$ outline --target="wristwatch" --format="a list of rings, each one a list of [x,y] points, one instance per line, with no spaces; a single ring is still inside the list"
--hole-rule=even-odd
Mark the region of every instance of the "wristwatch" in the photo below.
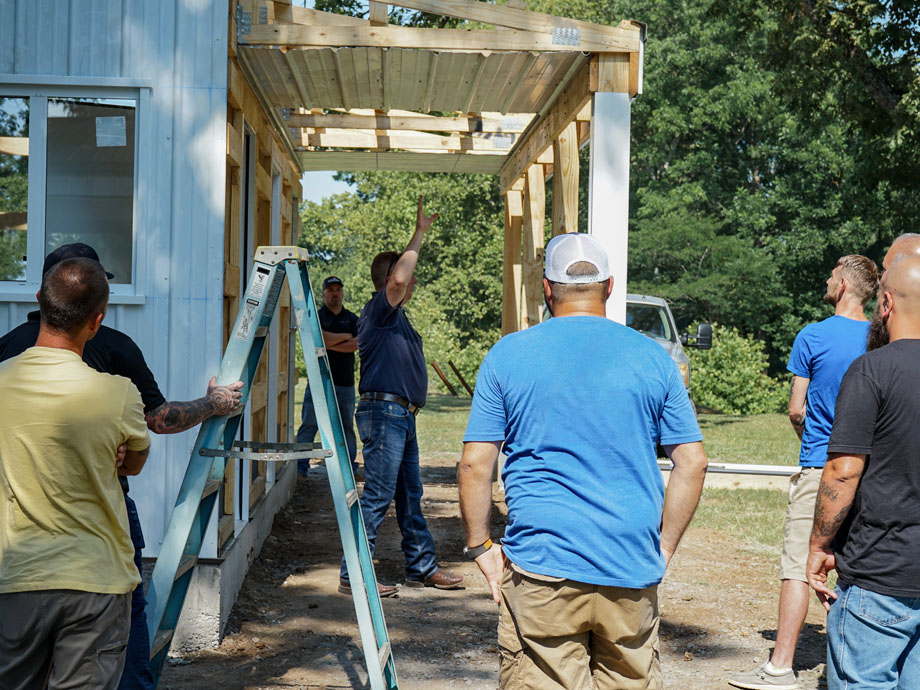
[[[476,558],[490,550],[493,545],[492,539],[488,539],[483,544],[473,547],[463,547],[463,553],[465,557],[471,560],[475,560]]]

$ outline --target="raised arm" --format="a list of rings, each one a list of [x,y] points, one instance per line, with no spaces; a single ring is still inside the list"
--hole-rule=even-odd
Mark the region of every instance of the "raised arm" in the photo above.
[[[466,536],[466,546],[471,548],[484,544],[490,537],[490,523],[492,504],[492,477],[501,446],[501,442],[465,442],[461,460],[458,469],[458,480],[460,500],[460,508]],[[476,562],[489,584],[493,601],[498,605],[503,567],[503,560],[500,546],[496,543],[491,549],[476,558]]]
[[[240,406],[242,395],[240,391],[243,385],[242,380],[226,386],[216,386],[216,377],[211,378],[205,396],[196,400],[186,402],[170,401],[162,404],[145,415],[148,428],[156,434],[173,434],[187,430],[214,416],[229,414],[237,410]]]
[[[681,444],[664,446],[665,451],[674,464],[668,482],[663,511],[661,533],[661,550],[667,566],[693,516],[700,498],[708,465],[708,460],[701,441]]]
[[[386,285],[386,297],[389,304],[396,307],[403,302],[414,275],[423,236],[435,220],[440,216],[437,212],[430,216],[425,216],[423,209],[423,198],[420,194],[418,201],[416,224],[414,233],[407,246],[390,272],[390,277]]]
[[[801,440],[804,430],[806,411],[807,391],[810,383],[810,379],[793,375],[790,391],[790,395],[788,408],[789,420]]]
[[[827,573],[836,567],[835,557],[831,547],[834,537],[851,509],[860,480],[865,467],[866,455],[829,454],[823,473],[816,500],[814,521],[810,539],[809,555],[806,568],[806,576],[809,584],[816,592],[820,601],[826,610],[831,609],[829,600],[837,597],[827,586]]]

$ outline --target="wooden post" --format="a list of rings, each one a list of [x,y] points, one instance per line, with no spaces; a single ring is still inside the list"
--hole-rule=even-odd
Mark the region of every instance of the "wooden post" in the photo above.
[[[537,163],[529,167],[526,174],[523,224],[522,293],[522,321],[524,327],[529,327],[540,323],[542,315],[543,295],[542,281],[544,257],[544,231],[546,211],[545,196],[545,181],[543,165]]]
[[[630,135],[630,63],[628,54],[602,54],[596,57],[596,70],[592,70],[593,109],[591,125],[591,144],[589,202],[589,232],[599,239],[606,247],[614,280],[613,292],[607,303],[607,317],[620,323],[625,323],[627,272],[629,177]]]
[[[552,237],[568,232],[577,232],[579,180],[578,123],[573,120],[553,143],[554,162],[553,167],[553,197],[552,220]]]
[[[505,222],[504,245],[503,288],[502,336],[520,330],[521,260],[522,227],[523,217],[522,194],[523,180],[519,180],[505,195]]]

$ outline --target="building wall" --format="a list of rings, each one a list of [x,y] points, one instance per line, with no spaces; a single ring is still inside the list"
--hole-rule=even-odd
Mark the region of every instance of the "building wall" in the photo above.
[[[126,86],[143,88],[138,113],[138,186],[135,231],[135,295],[114,296],[105,323],[129,334],[140,345],[164,395],[171,400],[188,400],[203,396],[208,379],[218,370],[222,349],[226,160],[228,3],[205,0],[5,0],[0,3],[0,94],[4,85]],[[138,504],[147,542],[145,556],[156,556],[197,432],[193,430],[176,436],[154,436],[151,455],[141,476],[132,479],[132,495]],[[18,325],[35,306],[35,285],[21,286],[20,295],[8,285],[0,288],[0,333]],[[216,557],[216,530],[201,556]]]

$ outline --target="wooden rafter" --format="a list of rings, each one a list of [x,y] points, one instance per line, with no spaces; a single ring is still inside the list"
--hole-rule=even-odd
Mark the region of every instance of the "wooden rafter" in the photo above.
[[[522,133],[533,118],[533,114],[483,114],[466,116],[440,117],[411,112],[394,110],[378,115],[349,112],[301,115],[292,115],[287,122],[290,127],[367,129],[384,130],[452,132],[459,133]]]
[[[607,44],[606,50],[638,50],[638,37],[628,29],[621,27],[609,27],[567,18],[473,0],[399,0],[393,4],[411,9],[513,29],[531,32],[550,33],[555,29],[571,29],[580,32],[581,39],[593,43]],[[569,44],[579,49],[584,49],[585,44]],[[557,36],[563,36],[557,31]]]
[[[538,158],[558,137],[572,120],[576,118],[590,100],[589,77],[590,63],[586,63],[575,74],[566,88],[562,91],[546,114],[523,138],[502,168],[500,185],[502,190],[507,190]]]
[[[415,150],[474,151],[505,152],[511,145],[517,135],[511,134],[485,134],[473,136],[462,136],[458,134],[442,135],[415,131],[379,130],[327,129],[323,133],[307,133],[307,145],[312,147],[327,148],[369,148]]]

